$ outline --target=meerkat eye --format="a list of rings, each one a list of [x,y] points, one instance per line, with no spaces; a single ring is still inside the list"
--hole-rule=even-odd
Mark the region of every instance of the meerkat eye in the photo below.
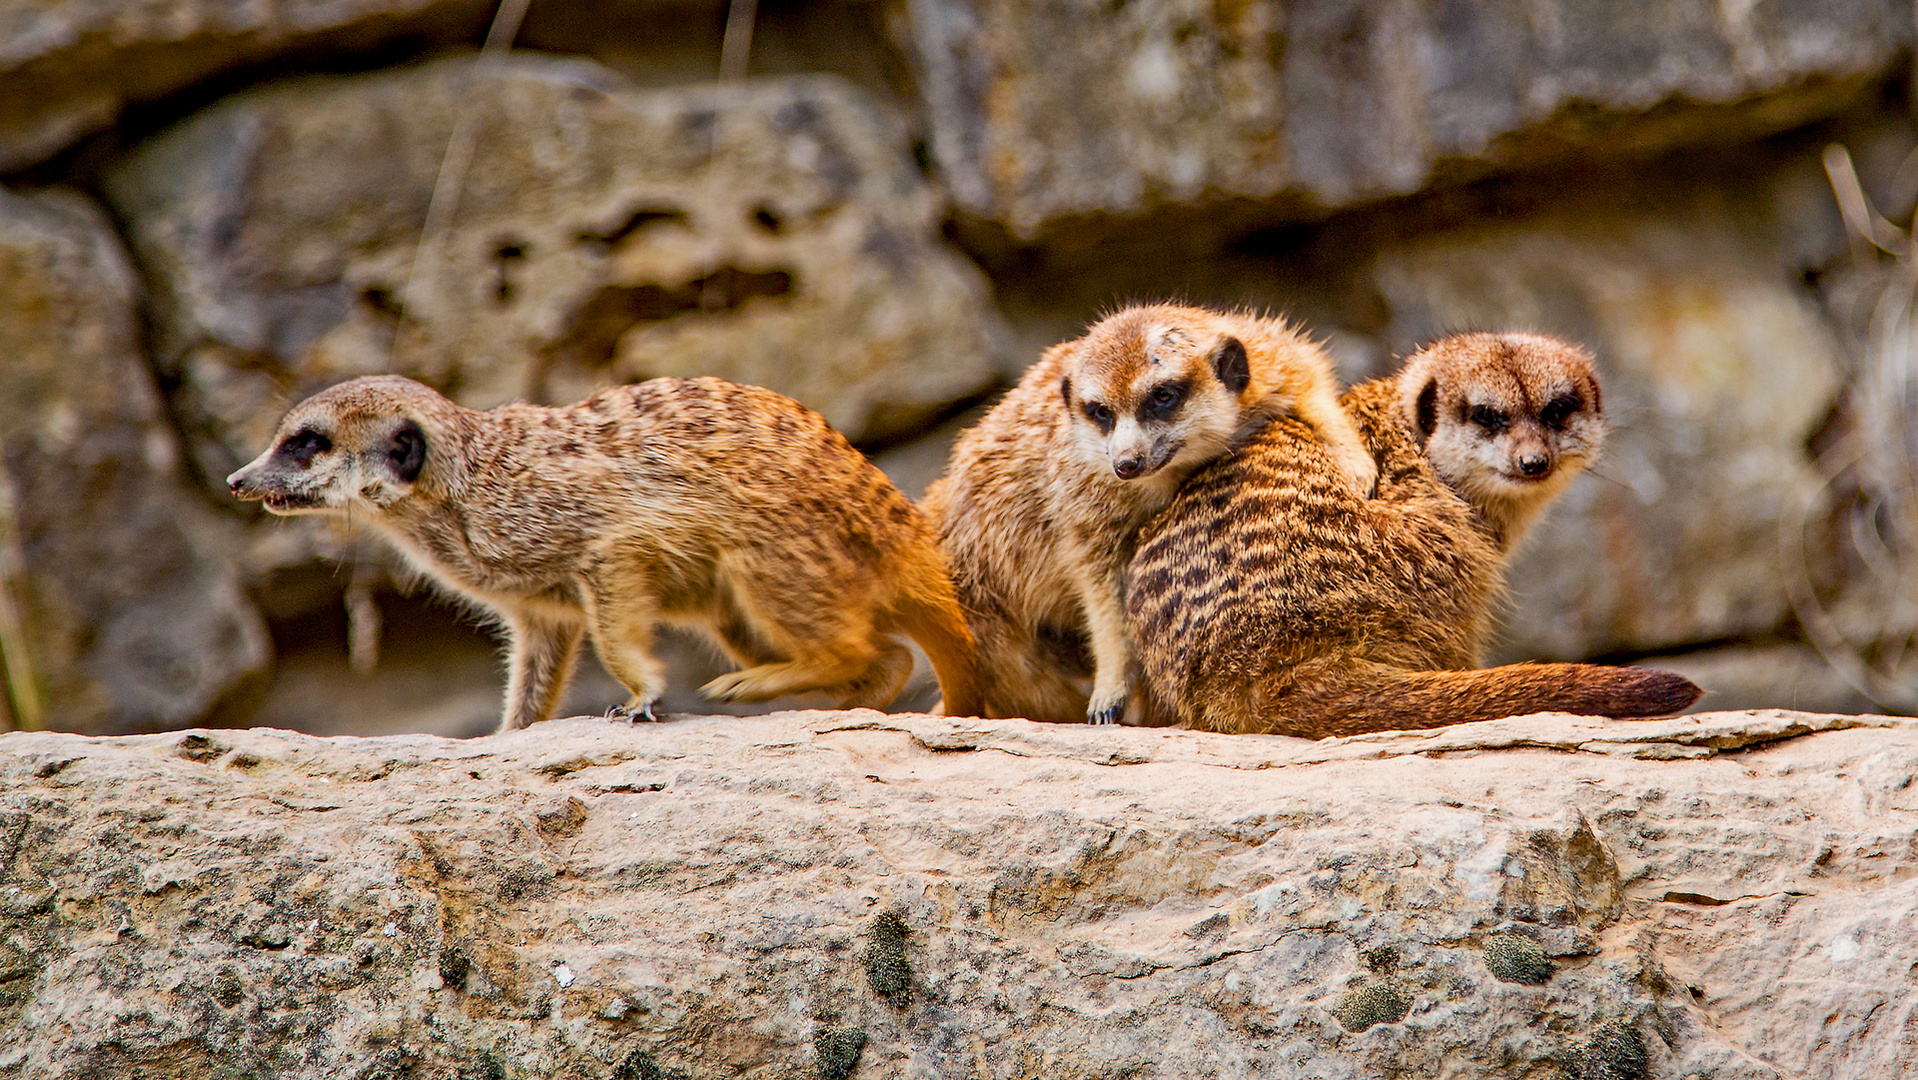
[[[281,445],[281,453],[292,460],[296,466],[303,469],[309,467],[317,456],[332,449],[332,442],[327,436],[315,430],[308,428],[303,429],[286,439]]]
[[[1499,435],[1509,426],[1509,417],[1501,411],[1488,406],[1478,405],[1470,408],[1467,419],[1491,435]]]
[[[1167,420],[1178,411],[1188,390],[1183,383],[1170,383],[1158,386],[1148,394],[1140,410],[1141,419]]]
[[[1095,402],[1087,402],[1082,406],[1084,414],[1103,432],[1109,433],[1114,426],[1115,418],[1113,411],[1106,404]]]
[[[1540,421],[1553,429],[1561,429],[1572,415],[1581,410],[1582,402],[1575,393],[1566,393],[1556,397],[1540,411]]]

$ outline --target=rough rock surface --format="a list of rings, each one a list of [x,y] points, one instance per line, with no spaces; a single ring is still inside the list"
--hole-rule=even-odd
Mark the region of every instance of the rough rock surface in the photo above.
[[[817,408],[854,440],[888,436],[983,388],[996,377],[994,316],[982,274],[938,238],[941,199],[917,170],[901,122],[876,101],[834,77],[753,80],[740,84],[640,91],[592,62],[518,54],[497,64],[468,57],[372,75],[297,82],[226,99],[144,145],[112,178],[108,190],[155,289],[156,362],[183,380],[178,401],[204,472],[216,477],[259,452],[287,401],[349,376],[388,369],[417,377],[478,408],[516,398],[567,403],[609,384],[659,375],[711,374],[772,387]],[[458,111],[470,119],[475,149],[454,202],[441,201],[444,223],[414,259]]]
[[[688,719],[635,728],[579,718],[485,740],[322,739],[260,729],[98,739],[46,734],[0,735],[0,1073],[8,1076],[517,1077],[1374,1077],[1898,1076],[1918,1063],[1912,919],[1918,916],[1918,721],[1739,712],[1629,725],[1550,716],[1320,742],[850,712]]]
[[[1609,214],[1583,203],[1525,218],[1432,233],[1380,255],[1373,277],[1392,314],[1394,339],[1416,342],[1458,327],[1523,327],[1563,334],[1589,346],[1598,357],[1612,434],[1599,464],[1564,494],[1514,562],[1505,634],[1512,657],[1580,658],[1622,651],[1644,652],[1771,632],[1788,618],[1787,586],[1780,560],[1780,522],[1800,513],[1819,484],[1806,445],[1832,410],[1845,370],[1838,341],[1791,264],[1789,232],[1797,223],[1829,212],[1825,205],[1715,196]]]
[[[25,198],[0,191],[0,591],[0,655],[5,661],[0,716],[90,732],[176,727],[200,721],[247,676],[261,672],[268,660],[265,625],[239,586],[236,530],[215,512],[186,472],[178,443],[139,347],[139,283],[100,211],[75,196],[55,192]]]
[[[0,121],[0,171],[9,171],[48,157],[82,135],[109,125],[127,103],[154,99],[236,64],[259,61],[301,46],[351,47],[438,24],[469,31],[483,20],[488,6],[478,0],[277,0],[271,3],[236,3],[229,0],[0,0],[0,98],[9,104]]]
[[[1715,143],[1780,130],[1830,111],[1894,66],[1912,38],[1912,7],[1903,0],[1797,0],[1760,4],[1675,0],[1593,5],[1576,0],[1459,4],[1157,0],[1118,6],[1017,0],[910,0],[912,28],[937,159],[963,209],[1029,238],[1059,219],[1224,196],[1290,200],[1306,210],[1335,208],[1419,189],[1433,181],[1599,150],[1611,154],[1696,142]]]

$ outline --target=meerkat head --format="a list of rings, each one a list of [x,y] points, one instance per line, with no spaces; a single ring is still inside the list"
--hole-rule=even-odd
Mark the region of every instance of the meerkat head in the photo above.
[[[312,396],[293,408],[281,422],[269,449],[226,479],[233,494],[243,500],[259,500],[274,514],[344,513],[353,507],[381,512],[411,494],[434,458],[433,418],[451,406],[444,398],[421,384],[396,376],[372,376],[349,381]]]
[[[1166,306],[1129,308],[1094,325],[1082,338],[1063,347],[1070,350],[1060,385],[1075,440],[1087,460],[1103,462],[1120,480],[1129,481],[1162,475],[1175,476],[1226,451],[1240,420],[1241,400],[1252,380],[1246,345],[1232,334],[1208,327],[1209,314]]]
[[[1592,356],[1578,346],[1548,336],[1524,333],[1470,333],[1451,336],[1430,344],[1408,359],[1398,378],[1401,409],[1433,467],[1446,482],[1477,507],[1508,544],[1513,543],[1543,507],[1595,458],[1608,430]]]

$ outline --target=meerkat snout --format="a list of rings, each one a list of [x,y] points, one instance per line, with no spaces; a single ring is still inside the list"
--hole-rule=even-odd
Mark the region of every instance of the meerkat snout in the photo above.
[[[261,502],[270,513],[288,515],[341,510],[356,501],[384,509],[411,492],[426,467],[429,441],[419,421],[407,414],[382,413],[371,407],[366,385],[346,384],[315,396],[294,409],[281,423],[275,438],[265,453],[226,478],[230,491],[238,499]],[[411,387],[374,379],[389,396],[407,397]]]

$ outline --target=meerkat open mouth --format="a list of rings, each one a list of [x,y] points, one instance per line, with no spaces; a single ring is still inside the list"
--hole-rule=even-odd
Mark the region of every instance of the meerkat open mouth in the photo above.
[[[319,504],[315,501],[306,497],[292,494],[275,492],[262,495],[261,500],[267,511],[275,513],[290,513],[313,508]]]

